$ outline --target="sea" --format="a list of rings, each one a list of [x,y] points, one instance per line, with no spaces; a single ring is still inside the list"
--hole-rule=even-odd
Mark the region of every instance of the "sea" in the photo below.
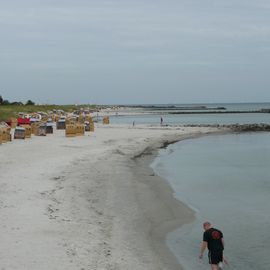
[[[270,270],[269,254],[270,246],[270,133],[264,132],[249,132],[251,133],[216,135],[210,135],[194,139],[189,139],[170,145],[165,149],[160,150],[158,155],[151,166],[158,175],[166,179],[173,189],[175,198],[184,203],[195,211],[195,220],[167,234],[167,244],[185,270],[209,269],[206,251],[203,260],[198,259],[203,232],[202,223],[207,220],[224,233],[225,249],[224,253],[230,265],[227,269],[248,270]],[[254,113],[249,114],[203,114],[181,115],[162,115],[165,123],[172,124],[202,124],[265,123],[270,124],[270,113]],[[115,117],[114,121],[118,123],[131,123],[158,124],[160,120],[160,115],[139,116]],[[239,104],[204,104],[208,106],[223,106],[231,110],[254,110],[270,108],[270,103],[243,103]]]
[[[244,270],[270,270],[269,254],[270,246],[270,139],[270,133],[246,133],[240,134],[209,136],[179,142],[160,151],[152,166],[156,174],[168,180],[174,191],[174,196],[195,211],[196,217],[194,221],[170,233],[167,238],[167,244],[186,270],[209,269],[206,251],[203,262],[198,258],[203,231],[202,226],[203,221],[210,221],[214,226],[223,231],[225,243],[225,255],[230,263],[230,269]]]
[[[202,114],[198,113],[190,114],[165,114],[161,111],[155,111],[155,114],[133,115],[128,115],[122,116],[116,112],[115,116],[110,116],[110,122],[114,124],[132,124],[134,121],[135,125],[137,124],[152,124],[154,125],[160,123],[160,119],[162,116],[164,125],[187,124],[232,124],[241,123],[245,124],[256,123],[265,123],[270,124],[270,113],[232,113]],[[192,110],[192,108],[200,106],[204,106],[208,108],[215,108],[222,107],[226,108],[226,111],[257,111],[263,109],[270,109],[270,103],[219,103],[215,104],[211,103],[212,104],[173,104],[173,106],[178,107],[190,108],[191,109],[181,110],[181,112],[200,112],[200,110]],[[148,106],[161,106],[164,108],[172,106],[172,104],[156,104]]]

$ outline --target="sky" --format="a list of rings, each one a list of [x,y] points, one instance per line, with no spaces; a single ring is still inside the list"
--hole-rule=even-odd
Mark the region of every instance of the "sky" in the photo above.
[[[38,103],[63,104],[128,104],[171,103],[270,102],[270,0],[118,0],[0,0],[0,95],[11,101],[25,101],[30,99]]]

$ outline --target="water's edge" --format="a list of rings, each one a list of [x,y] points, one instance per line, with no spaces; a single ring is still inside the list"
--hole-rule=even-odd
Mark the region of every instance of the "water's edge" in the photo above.
[[[158,156],[156,156],[156,157],[151,165],[152,165],[153,171],[162,178],[166,180],[174,191],[176,191],[173,193],[178,194],[178,195],[174,197],[180,201],[185,203],[186,207],[188,207],[194,210],[192,206],[190,206],[186,199],[187,199],[185,193],[182,193],[178,191],[178,193],[177,192],[177,190],[180,186],[182,191],[182,187],[185,192],[186,190],[188,195],[187,196],[191,196],[192,198],[193,191],[189,189],[185,189],[185,185],[184,187],[182,182],[179,186],[173,186],[176,184],[176,180],[173,180],[172,179],[172,177],[174,177],[173,179],[175,179],[175,177],[179,172],[179,170],[176,170],[169,178],[169,175],[166,179],[166,172],[169,172],[168,169],[173,169],[173,167],[168,167],[165,166],[165,170],[163,174],[162,168],[162,166],[160,171],[160,167],[156,167],[157,165],[160,166],[160,161],[158,158]],[[194,240],[195,239],[190,239],[191,237],[188,238],[187,236],[183,238],[184,237],[179,236],[181,233],[182,235],[184,231],[185,232],[187,233],[189,231],[189,227],[194,227],[191,232],[195,232],[193,230],[196,226],[196,230],[199,231],[198,228],[198,221],[202,222],[201,221],[201,217],[199,211],[197,214],[195,210],[194,218],[191,222],[183,224],[182,224],[177,228],[174,231],[168,232],[167,237],[167,239],[171,239],[167,241],[167,244],[172,252],[173,252],[174,248],[173,247],[177,242],[175,241],[173,245],[172,242],[173,244],[172,240],[174,240],[172,236],[174,235],[178,242],[181,241],[181,244],[182,246],[186,247],[189,246],[190,243],[184,241],[190,240]],[[182,149],[183,145],[180,149],[180,151],[183,150],[182,157],[179,161],[182,159],[182,164],[184,164],[186,163],[183,163],[183,159],[187,159],[185,157],[185,155],[189,155],[188,153],[192,153],[192,157],[195,153],[198,146],[200,150],[200,143],[196,143],[195,141],[194,145],[192,142],[193,147],[192,148],[183,149]],[[250,135],[257,137],[258,132],[239,133],[238,133],[230,132],[232,133],[227,133],[225,134],[224,135],[239,135],[244,134],[249,136]],[[170,147],[168,152],[164,151],[166,152],[163,153],[160,155],[163,155],[163,159],[165,157],[173,151]],[[183,253],[181,252],[179,253],[179,250],[180,251],[184,248],[178,249],[178,253],[175,252],[175,257],[177,257],[179,258],[178,259],[178,261],[182,261],[181,256],[178,257],[178,256],[177,255],[177,254],[181,254]],[[199,251],[199,242],[201,241],[200,237],[199,239],[197,234],[196,233],[196,238],[195,240],[198,239],[198,241],[196,245],[198,245],[198,253]],[[183,252],[185,254],[184,257],[182,256],[184,259],[185,260],[186,256],[190,261],[190,259],[193,260],[193,258],[188,258],[189,255],[187,253]],[[219,133],[220,134],[208,134],[215,137],[217,135],[223,138],[222,136],[223,134]],[[195,184],[192,181],[190,185],[189,183],[191,182],[187,181],[186,184],[187,185],[186,188],[191,185],[192,188],[192,183]],[[193,199],[196,198],[200,198],[196,196],[200,195],[199,194],[195,192]],[[171,157],[172,162],[173,161],[176,160],[176,155],[175,155]],[[178,163],[174,162],[173,162],[171,166],[174,166]],[[192,163],[191,162],[191,159],[188,159],[188,164]],[[182,197],[183,200],[181,200],[181,193],[185,197]],[[196,138],[201,138],[206,136],[200,136]],[[213,141],[210,139],[206,139],[206,141]],[[194,249],[192,253],[194,257],[194,251],[196,252],[196,249],[195,251]],[[192,151],[187,153],[187,150],[188,149],[188,151],[190,150]],[[198,203],[197,199],[194,202],[197,202],[196,206]],[[192,202],[193,201],[188,200],[191,204]],[[263,262],[265,258],[263,257],[262,257],[263,261],[262,259]],[[241,214],[237,216],[238,217],[242,216],[241,215]],[[229,235],[231,238],[231,231]],[[229,240],[230,244],[232,239]],[[193,224],[191,225],[187,225],[191,223]],[[259,137],[260,139],[258,140],[261,140],[261,137]],[[228,139],[225,139],[225,143],[226,141]],[[177,238],[177,234],[178,232],[178,237]],[[183,244],[182,241],[182,240],[184,240]],[[248,149],[250,148],[246,148],[244,149]],[[265,213],[269,211],[267,209],[267,211]],[[170,164],[169,162],[167,165],[168,166],[168,164]],[[241,234],[240,232],[239,237]],[[160,151],[158,153],[160,154]],[[237,161],[236,164],[238,164]],[[194,234],[191,235],[194,236]],[[179,244],[177,244],[177,245],[181,245]],[[209,151],[208,154],[209,156]],[[194,184],[193,187],[194,189]],[[186,263],[187,265],[187,260]],[[191,268],[186,268],[189,269]]]
[[[177,257],[176,257],[167,243],[168,234],[185,225],[189,224],[195,220],[195,211],[185,203],[179,200],[174,197],[174,190],[167,179],[156,174],[154,170],[151,166],[156,158],[158,157],[160,150],[166,148],[170,145],[185,140],[200,138],[207,136],[228,134],[235,133],[230,130],[221,130],[207,133],[199,133],[201,132],[186,135],[182,135],[177,138],[165,140],[153,147],[146,148],[143,152],[138,155],[134,156],[132,160],[136,162],[133,173],[138,177],[139,175],[144,182],[147,182],[148,187],[154,190],[160,200],[164,200],[169,207],[172,214],[169,220],[164,220],[160,219],[158,223],[153,226],[150,233],[151,237],[152,247],[162,259],[165,265],[173,265],[173,268],[167,268],[170,269],[183,269],[181,263]],[[138,175],[138,170],[141,173]]]

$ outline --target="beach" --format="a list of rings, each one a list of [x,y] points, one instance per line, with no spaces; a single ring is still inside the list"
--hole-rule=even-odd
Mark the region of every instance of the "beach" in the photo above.
[[[0,57],[1,80],[0,100],[0,270],[206,270],[210,268],[206,249],[202,259],[198,258],[204,232],[202,224],[208,221],[224,235],[224,257],[228,258],[230,269],[245,270],[270,270],[268,251],[270,247],[270,207],[270,93],[269,58],[270,30],[269,1],[152,1],[93,0],[55,1],[13,0],[0,3],[1,30]]]
[[[205,127],[166,127],[139,125],[133,128],[129,125],[97,125],[96,131],[85,136],[74,138],[65,138],[64,131],[58,131],[45,137],[33,137],[28,140],[17,140],[0,146],[1,156],[0,168],[1,172],[0,180],[1,190],[0,202],[1,216],[1,237],[0,252],[2,269],[131,269],[180,269],[180,265],[164,243],[167,233],[193,219],[195,214],[190,208],[174,198],[172,189],[165,180],[155,175],[149,165],[152,161],[158,149],[177,141],[206,134],[225,132],[219,128]]]

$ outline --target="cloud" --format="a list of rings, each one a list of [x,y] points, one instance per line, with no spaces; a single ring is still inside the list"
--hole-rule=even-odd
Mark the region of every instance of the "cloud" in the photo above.
[[[202,0],[170,0],[166,1],[156,0],[143,1],[119,0],[59,0],[55,1],[27,0],[14,0],[0,3],[0,33],[1,37],[0,50],[0,70],[4,77],[2,82],[6,89],[11,88],[16,96],[16,87],[35,94],[42,76],[42,89],[52,89],[50,93],[54,97],[55,89],[62,85],[68,90],[72,80],[75,84],[81,81],[81,87],[78,91],[82,96],[86,95],[84,91],[85,85],[94,85],[95,91],[103,93],[110,85],[115,93],[127,92],[126,97],[133,95],[127,84],[136,82],[136,76],[141,80],[140,87],[149,92],[149,96],[166,83],[171,84],[172,89],[177,89],[177,83],[185,86],[191,92],[199,85],[206,91],[213,86],[209,83],[215,75],[224,85],[229,75],[241,78],[244,89],[240,88],[241,80],[237,85],[237,91],[244,96],[247,87],[244,76],[250,81],[252,75],[254,82],[261,80],[262,69],[269,69],[270,20],[269,16],[270,4],[265,0],[254,1],[232,0],[222,1]],[[114,74],[107,77],[108,83],[101,82],[103,77],[109,74]],[[264,85],[268,84],[270,79],[264,78]],[[179,76],[179,74],[193,74],[188,76]],[[266,92],[262,92],[264,97],[269,96]],[[198,77],[198,83],[193,82]],[[178,91],[172,90],[173,95]]]

